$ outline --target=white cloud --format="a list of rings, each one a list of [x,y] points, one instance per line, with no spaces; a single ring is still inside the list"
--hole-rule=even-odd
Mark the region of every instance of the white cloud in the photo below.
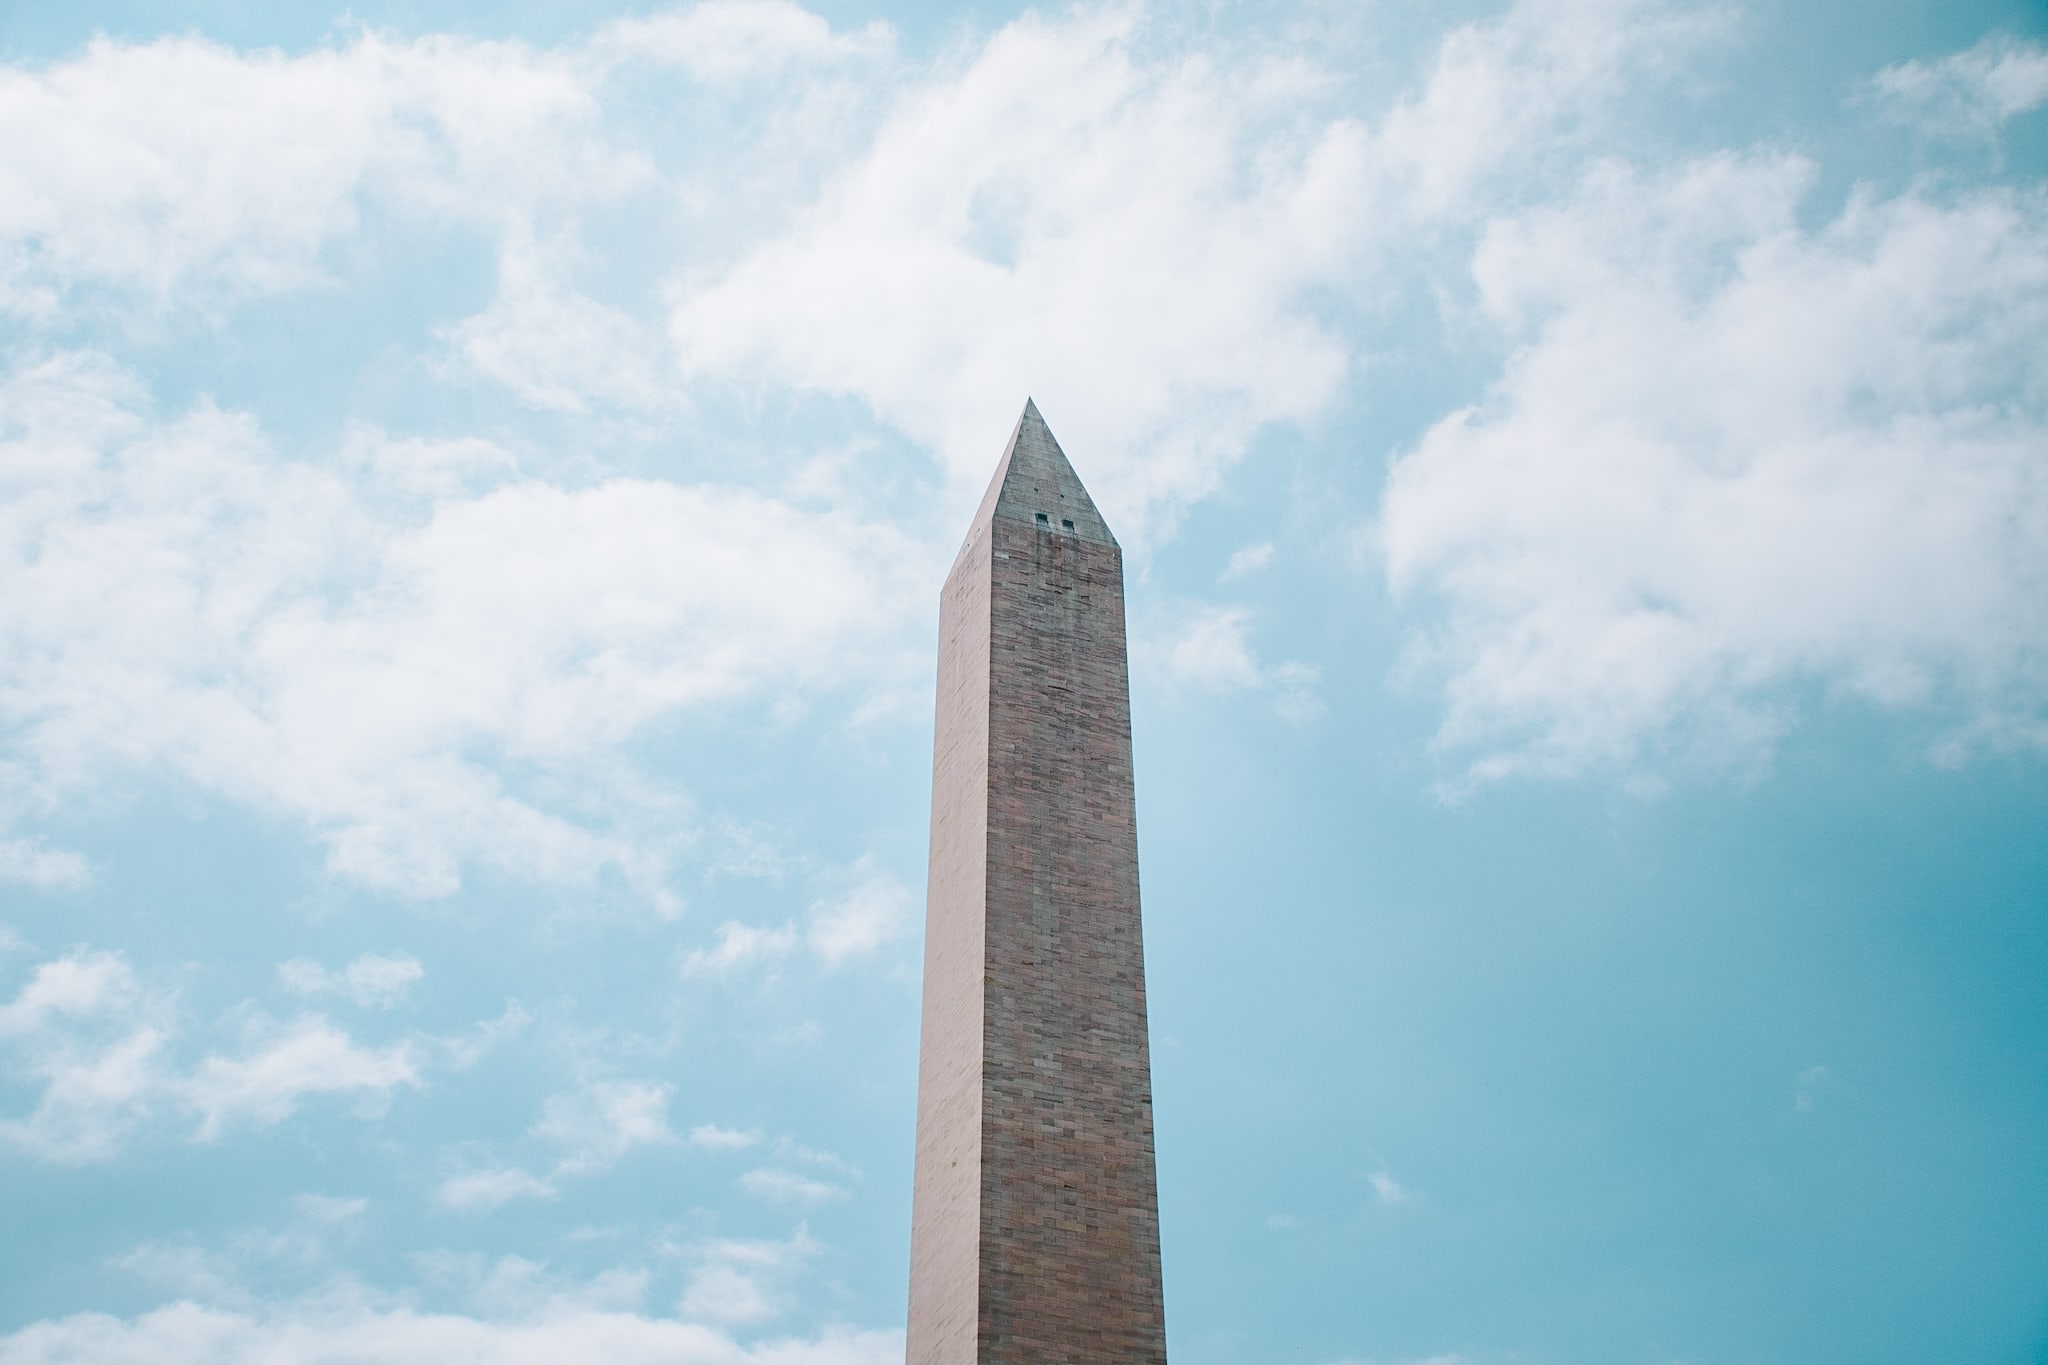
[[[438,327],[452,352],[536,406],[585,415],[673,401],[645,299],[604,302],[575,278],[597,259],[584,218],[627,192],[660,191],[698,228],[674,257],[664,320],[689,372],[853,395],[939,451],[961,487],[976,485],[1025,385],[1047,403],[1131,538],[1211,486],[1259,425],[1318,414],[1353,369],[1336,313],[1362,288],[1368,241],[1420,201],[1419,169],[1477,165],[1454,152],[1585,125],[1593,108],[1714,26],[1655,3],[1526,0],[1498,21],[1457,31],[1422,89],[1372,128],[1332,102],[1345,66],[1236,50],[1166,52],[1139,10],[1025,18],[922,69],[901,69],[885,25],[845,34],[790,3],[722,3],[618,22],[561,47],[360,32],[304,55],[242,54],[197,39],[97,43],[65,62],[0,71],[0,108],[57,136],[0,150],[0,296],[45,321],[84,306],[79,289],[178,306],[318,283],[354,260],[338,244],[389,237],[399,219],[490,234],[499,288],[485,311]],[[479,439],[402,440],[355,427],[331,462],[281,458],[251,417],[206,406],[158,417],[135,378],[102,357],[76,353],[17,361],[0,395],[6,570],[20,585],[0,613],[0,758],[18,762],[40,807],[108,780],[155,772],[304,821],[339,877],[412,896],[451,894],[475,865],[531,880],[585,885],[612,873],[670,911],[669,867],[696,834],[686,799],[626,760],[628,738],[684,709],[758,700],[795,705],[810,691],[902,672],[923,598],[920,552],[883,521],[795,507],[734,488],[624,479],[557,487],[523,474],[509,451]],[[721,220],[731,183],[633,121],[648,64],[684,67],[734,129],[731,160],[776,183]],[[47,848],[0,816],[0,874],[62,884],[83,874],[78,855]],[[1312,688],[1275,696],[1289,715],[1315,711]]]
[[[188,1243],[145,1243],[110,1259],[111,1265],[142,1281],[160,1293],[171,1293],[186,1299],[229,1301],[237,1295],[237,1256],[204,1249]]]
[[[860,1174],[858,1168],[844,1158],[833,1152],[809,1147],[785,1136],[777,1142],[773,1153],[778,1158],[799,1160],[810,1164],[822,1166],[856,1177]]]
[[[796,1049],[814,1046],[824,1037],[824,1029],[816,1019],[804,1019],[771,1035],[769,1041],[780,1049]]]
[[[557,1174],[582,1174],[607,1168],[634,1147],[665,1144],[675,1140],[666,1118],[672,1088],[665,1084],[647,1081],[601,1081],[549,1098],[533,1133],[563,1149]]]
[[[0,1008],[0,1040],[9,1044],[21,1071],[42,1085],[36,1105],[23,1119],[0,1119],[0,1140],[53,1163],[73,1164],[106,1159],[161,1097],[167,1074],[164,1052],[173,1030],[168,1002],[146,989],[123,959],[111,953],[82,951],[40,965],[12,1001]]]
[[[1298,661],[1286,661],[1267,670],[1267,683],[1271,689],[1275,713],[1283,720],[1298,725],[1312,723],[1327,714],[1328,709],[1321,696],[1322,672],[1315,666]]]
[[[1484,311],[1515,351],[1487,402],[1445,417],[1392,466],[1379,531],[1392,586],[1411,608],[1440,601],[1448,617],[1415,637],[1408,658],[1416,677],[1442,678],[1448,710],[1437,743],[1478,781],[1513,773],[1644,772],[1670,761],[1755,764],[1789,720],[1793,685],[1811,681],[1882,707],[1930,707],[1962,741],[2048,741],[2042,708],[2048,665],[2048,349],[2048,203],[2040,195],[1990,191],[1949,202],[1858,193],[1834,221],[1806,229],[1797,217],[1810,169],[1792,158],[1718,156],[1655,178],[1604,165],[1572,203],[1497,221],[1473,262]]]
[[[372,1359],[382,1365],[442,1365],[453,1359],[481,1365],[538,1365],[542,1362],[601,1358],[611,1365],[898,1365],[904,1348],[902,1332],[829,1327],[813,1338],[782,1338],[742,1346],[724,1331],[700,1324],[613,1310],[547,1305],[537,1313],[482,1318],[344,1301],[277,1305],[261,1311],[238,1312],[179,1302],[127,1320],[101,1313],[38,1321],[0,1338],[0,1365],[56,1365],[88,1359],[98,1365],[343,1365]]]
[[[1301,661],[1287,661],[1269,667],[1260,663],[1249,639],[1254,613],[1246,608],[1204,603],[1192,609],[1165,647],[1163,660],[1169,672],[1180,682],[1209,692],[1230,693],[1267,689],[1276,714],[1291,723],[1306,723],[1322,716],[1326,709],[1320,697],[1320,671]]]
[[[1259,424],[1314,413],[1338,387],[1350,364],[1343,343],[1317,319],[1310,295],[1340,282],[1354,253],[1349,217],[1360,207],[1363,135],[1353,122],[1304,116],[1295,84],[1270,80],[1260,63],[1141,60],[1132,18],[1121,12],[1050,21],[1032,15],[1003,28],[961,70],[943,69],[904,90],[870,144],[855,148],[788,234],[754,248],[725,273],[679,283],[671,330],[688,371],[861,396],[883,417],[942,454],[963,492],[986,478],[992,445],[1031,391],[1084,462],[1089,483],[1128,540],[1140,540],[1148,509],[1171,508],[1207,490]]]
[[[863,860],[850,870],[851,885],[843,892],[813,901],[801,934],[794,924],[763,928],[730,921],[718,927],[714,945],[690,950],[680,966],[685,976],[725,975],[744,968],[769,967],[791,956],[800,946],[808,949],[828,971],[855,957],[871,953],[900,937],[909,927],[911,895],[894,877]]]
[[[1241,547],[1230,556],[1220,577],[1224,581],[1263,571],[1270,565],[1276,548],[1269,542],[1259,542]]]
[[[436,1201],[447,1207],[463,1211],[492,1210],[518,1198],[553,1199],[557,1193],[555,1187],[523,1170],[510,1167],[497,1167],[467,1172],[444,1181],[436,1190]]]
[[[791,954],[798,946],[797,930],[790,925],[766,929],[751,927],[735,921],[728,921],[717,929],[717,944],[712,948],[692,950],[683,960],[682,971],[686,976],[724,974],[742,966],[776,961]]]
[[[749,1324],[772,1318],[780,1309],[779,1301],[762,1285],[760,1278],[728,1265],[708,1265],[690,1273],[680,1310],[689,1317],[726,1324]]]
[[[73,851],[50,848],[38,839],[0,838],[0,882],[11,882],[41,888],[70,888],[84,885],[91,880],[91,867],[83,856]]]
[[[1542,181],[1566,154],[1580,156],[1622,97],[1668,74],[1728,26],[1724,10],[1646,0],[1523,0],[1499,18],[1453,31],[1421,87],[1373,124],[1356,113],[1370,93],[1353,85],[1346,52],[1269,54],[1254,41],[1214,49],[1163,38],[1144,9],[1079,10],[1057,20],[1030,14],[1001,29],[967,59],[909,80],[872,136],[852,139],[785,233],[750,247],[729,267],[678,273],[671,331],[686,372],[851,396],[943,456],[962,500],[986,478],[990,432],[1004,429],[1028,389],[1083,462],[1090,485],[1129,544],[1144,546],[1154,524],[1209,491],[1261,426],[1319,415],[1353,373],[1354,347],[1335,320],[1413,271],[1418,237],[1443,238],[1446,215],[1471,216],[1481,186]]]
[[[1244,608],[1214,606],[1203,609],[1183,628],[1171,646],[1166,661],[1175,676],[1185,682],[1216,692],[1238,691],[1258,686],[1263,674],[1252,653],[1247,637],[1252,612]]]
[[[1795,1112],[1804,1113],[1809,1112],[1814,1108],[1820,1091],[1829,1079],[1829,1072],[1825,1066],[1815,1065],[1802,1070],[1796,1077],[1794,1106]]]
[[[780,1315],[788,1306],[787,1282],[794,1271],[816,1254],[820,1247],[800,1225],[788,1240],[725,1240],[703,1243],[692,1250],[699,1261],[688,1277],[680,1308],[683,1316],[734,1326],[762,1323]]]
[[[238,1050],[208,1052],[188,1067],[173,1054],[179,1026],[169,995],[147,985],[119,954],[82,950],[40,965],[11,1002],[0,1006],[0,1037],[19,1070],[42,1087],[35,1107],[24,1118],[0,1120],[0,1139],[49,1161],[68,1164],[107,1159],[146,1119],[180,1113],[198,1118],[194,1141],[212,1141],[235,1122],[269,1127],[291,1116],[308,1095],[352,1095],[367,1112],[380,1112],[396,1089],[423,1087],[417,1046],[409,1040],[382,1047],[365,1046],[317,1014],[281,1023],[243,1009],[243,1042]]]
[[[780,1205],[810,1205],[846,1197],[847,1191],[842,1187],[784,1170],[763,1167],[748,1171],[739,1180],[740,1187],[750,1194]]]
[[[710,1150],[738,1150],[753,1146],[760,1140],[760,1135],[755,1132],[723,1128],[713,1124],[703,1124],[692,1129],[689,1136],[690,1143],[694,1146]]]
[[[237,1119],[266,1126],[292,1116],[304,1096],[326,1094],[353,1094],[375,1110],[399,1087],[418,1089],[422,1084],[411,1044],[402,1043],[383,1048],[365,1048],[319,1015],[303,1017],[282,1028],[259,1025],[251,1049],[243,1056],[208,1055],[179,1087],[186,1103],[201,1115],[198,1137],[208,1141]]]
[[[514,478],[520,472],[517,459],[499,444],[477,437],[429,438],[402,438],[361,422],[346,426],[336,461],[340,473],[371,499],[434,501],[473,495]]]
[[[1475,210],[1478,191],[1505,179],[1539,177],[1553,170],[1561,152],[1587,144],[1621,96],[1650,79],[1675,76],[1698,50],[1727,31],[1732,11],[1713,4],[1682,5],[1661,0],[1519,0],[1497,19],[1471,22],[1445,35],[1424,88],[1389,111],[1379,130],[1378,145],[1405,207],[1423,220]]]
[[[0,504],[0,555],[15,589],[0,599],[0,744],[48,800],[134,769],[168,771],[206,790],[300,817],[327,843],[329,867],[354,881],[418,896],[451,893],[472,860],[543,881],[584,882],[612,867],[657,904],[666,904],[665,866],[689,833],[682,797],[625,764],[619,748],[640,726],[680,710],[844,684],[849,675],[888,676],[904,665],[917,551],[890,527],[792,507],[740,489],[620,478],[575,489],[522,479],[424,504],[391,501],[358,432],[340,469],[278,459],[249,418],[203,406],[173,421],[152,421],[131,377],[98,355],[74,353],[29,362],[0,380],[0,460],[11,496]],[[508,759],[536,777],[522,786],[495,766]]]
[[[616,1266],[585,1278],[557,1271],[547,1263],[512,1254],[494,1256],[473,1252],[429,1251],[412,1258],[422,1278],[454,1292],[476,1312],[490,1319],[532,1319],[588,1312],[626,1312],[637,1310],[645,1299],[649,1275],[642,1267]]]
[[[888,873],[865,863],[856,869],[857,883],[840,896],[820,900],[811,905],[805,937],[808,946],[829,970],[852,957],[870,953],[902,936],[909,926],[912,897],[908,889]]]
[[[303,1193],[293,1197],[293,1205],[306,1220],[316,1224],[333,1226],[349,1223],[360,1218],[368,1207],[368,1200],[361,1197],[330,1196],[314,1193]]]
[[[756,77],[788,67],[806,67],[885,56],[893,49],[894,32],[884,21],[872,21],[857,33],[835,35],[826,19],[788,0],[711,0],[691,7],[648,16],[616,20],[603,27],[591,47],[609,62],[622,65],[640,61],[680,67],[700,79],[725,82],[744,77]]]
[[[299,994],[310,996],[340,994],[361,1007],[385,1009],[397,1005],[425,973],[419,961],[406,954],[387,956],[365,953],[339,972],[332,972],[305,958],[294,958],[279,965],[278,973],[285,986]]]
[[[1993,33],[1968,50],[1937,59],[1910,61],[1882,69],[1871,80],[1881,108],[1894,119],[1942,133],[1988,135],[2012,118],[2048,105],[2048,47]]]
[[[470,369],[511,389],[530,407],[579,414],[596,409],[652,408],[675,402],[680,393],[663,372],[665,341],[658,331],[569,287],[565,265],[554,258],[568,251],[562,244],[544,248],[519,232],[509,236],[499,258],[497,294],[487,308],[444,331],[444,337]]]
[[[0,150],[0,309],[50,317],[66,293],[96,283],[160,304],[191,294],[235,296],[317,284],[326,276],[325,253],[386,199],[437,215],[490,221],[529,216],[538,204],[617,194],[647,177],[645,157],[610,145],[598,132],[591,70],[578,54],[538,52],[522,44],[432,36],[404,43],[365,30],[346,43],[288,57],[273,50],[246,54],[197,38],[169,38],[140,45],[98,38],[75,57],[40,68],[0,67],[0,124],[41,130],[35,138],[10,138]]]
[[[138,989],[134,974],[118,955],[105,952],[83,952],[41,964],[13,1000],[0,1008],[0,1038],[16,1037],[43,1029],[55,1018],[83,1018],[101,1014],[132,999]]]
[[[1416,1197],[1413,1191],[1404,1186],[1386,1170],[1378,1170],[1369,1174],[1368,1178],[1377,1198],[1382,1205],[1397,1206],[1412,1202]]]
[[[441,1055],[441,1064],[452,1070],[462,1070],[474,1065],[495,1048],[523,1033],[532,1019],[524,1009],[516,1001],[509,1002],[497,1017],[479,1021],[464,1034],[434,1040]]]
[[[1151,519],[1205,493],[1260,425],[1316,415],[1351,371],[1351,348],[1329,320],[1334,304],[1371,286],[1357,274],[1370,244],[1418,206],[1435,214],[1498,168],[1537,164],[1528,147],[1586,132],[1598,111],[1724,26],[1719,11],[1640,0],[1527,0],[1448,36],[1424,85],[1371,128],[1352,113],[1348,54],[1195,44],[1169,20],[1129,7],[1017,20],[976,47],[906,69],[884,23],[845,33],[788,0],[730,0],[613,22],[553,49],[440,35],[403,40],[367,29],[305,54],[243,53],[195,38],[96,43],[44,68],[0,67],[0,115],[53,133],[0,150],[0,304],[49,320],[77,290],[105,287],[164,305],[331,284],[363,252],[422,229],[485,231],[497,256],[498,293],[482,312],[438,328],[456,356],[535,406],[573,413],[674,402],[643,290],[615,285],[612,302],[578,288],[578,268],[597,260],[586,222],[634,191],[679,207],[691,228],[673,259],[668,326],[688,372],[852,394],[941,453],[964,488],[985,476],[988,444],[1029,387],[1093,462],[1090,476],[1135,545]],[[718,138],[676,138],[642,108],[648,66],[680,66],[706,88],[665,89],[661,116],[705,119]],[[764,244],[762,223],[789,225]]]
[[[482,235],[498,254],[498,293],[481,314],[438,329],[460,363],[539,408],[582,413],[602,404],[652,408],[671,404],[656,307],[619,308],[577,288],[584,224],[641,191],[645,219],[660,215],[658,194],[708,204],[743,198],[734,169],[791,159],[707,150],[764,138],[783,149],[806,122],[829,128],[832,101],[820,73],[842,65],[864,70],[893,51],[893,33],[881,23],[847,35],[787,0],[724,0],[617,22],[551,48],[438,34],[408,40],[366,28],[308,52],[240,51],[194,36],[135,43],[99,38],[75,55],[43,66],[0,64],[0,124],[45,130],[0,146],[0,310],[52,329],[107,313],[142,312],[153,322],[186,309],[213,314],[253,296],[331,288],[383,253],[415,251],[424,234]],[[714,136],[673,136],[677,109],[692,100],[667,77],[652,121],[643,106],[645,76],[666,66],[719,87],[718,122],[763,93],[775,114]],[[682,184],[661,185],[661,162],[691,165]],[[808,102],[826,116],[791,117]]]
[[[418,961],[408,955],[387,956],[365,955],[350,963],[345,972],[343,985],[351,999],[360,1004],[386,1007],[397,1002],[424,973]]]
[[[0,1120],[0,1136],[34,1155],[59,1164],[76,1164],[110,1157],[128,1132],[148,1111],[149,1101],[161,1085],[160,1055],[167,1036],[162,1028],[143,1024],[92,1050],[65,1042],[35,1058],[31,1070],[45,1082],[37,1104],[26,1120]]]
[[[249,1286],[252,1279],[274,1287],[284,1282],[337,1285],[337,1246],[357,1244],[367,1200],[303,1194],[291,1199],[293,1218],[282,1228],[249,1226],[219,1231],[202,1239],[189,1229],[165,1240],[144,1241],[107,1261],[160,1292],[203,1302],[246,1306],[258,1300]]]

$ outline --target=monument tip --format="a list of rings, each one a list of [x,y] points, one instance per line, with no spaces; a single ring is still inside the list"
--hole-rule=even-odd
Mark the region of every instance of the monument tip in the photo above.
[[[960,551],[980,542],[992,519],[1001,516],[1042,523],[1048,530],[1114,546],[1117,542],[1032,398],[1028,397]]]

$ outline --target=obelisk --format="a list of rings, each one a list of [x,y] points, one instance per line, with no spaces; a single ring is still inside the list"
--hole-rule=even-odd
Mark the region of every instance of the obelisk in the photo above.
[[[1028,400],[942,592],[907,1354],[909,1365],[1164,1365],[1165,1349],[1120,548],[1037,410]]]

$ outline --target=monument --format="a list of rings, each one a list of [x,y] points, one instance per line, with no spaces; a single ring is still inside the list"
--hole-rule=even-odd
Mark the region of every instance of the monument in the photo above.
[[[909,1365],[1164,1365],[1165,1349],[1120,548],[1033,403],[1028,401],[942,591],[907,1353]]]

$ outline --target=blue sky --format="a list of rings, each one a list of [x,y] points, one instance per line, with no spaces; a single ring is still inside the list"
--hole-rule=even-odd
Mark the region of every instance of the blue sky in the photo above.
[[[1169,1336],[1178,1365],[2048,1362],[2048,18],[2035,3],[1685,4],[1654,0],[1088,7],[505,4],[220,4],[0,10],[0,1208],[0,1365],[604,1360],[722,1365],[870,1365],[902,1353],[937,587],[1025,394],[1033,394],[1126,546]]]

